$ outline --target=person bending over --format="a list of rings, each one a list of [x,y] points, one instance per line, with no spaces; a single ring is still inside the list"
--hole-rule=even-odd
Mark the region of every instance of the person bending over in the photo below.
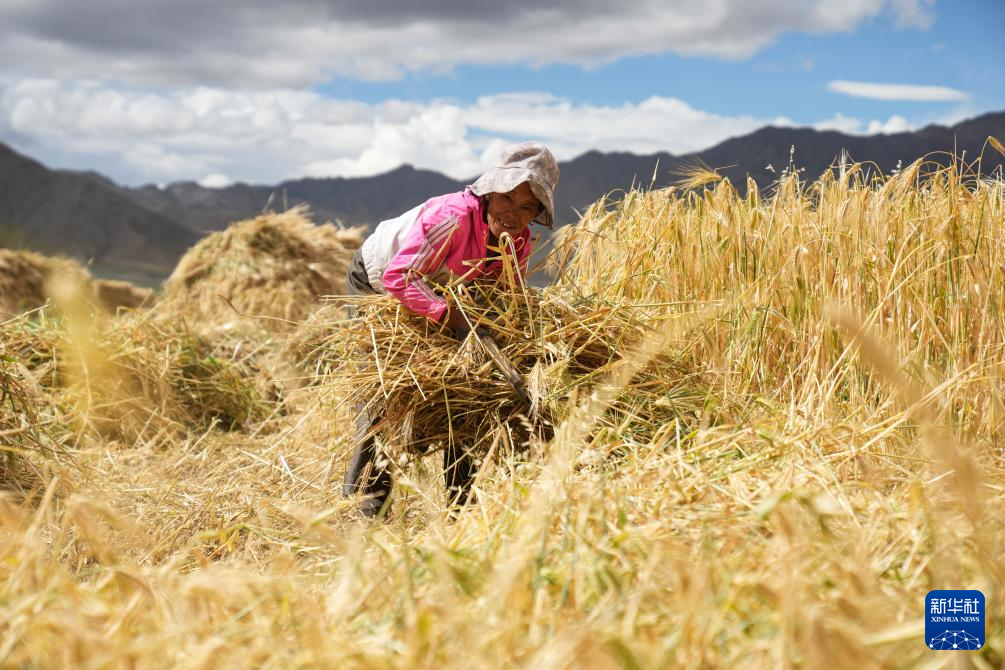
[[[354,295],[387,294],[396,298],[409,310],[447,328],[455,338],[464,339],[471,328],[462,313],[432,289],[429,282],[442,286],[451,280],[499,280],[503,264],[489,248],[497,248],[503,232],[512,237],[521,276],[525,278],[532,245],[529,225],[535,221],[551,229],[554,222],[554,192],[560,175],[552,153],[540,143],[526,142],[507,146],[496,164],[463,191],[437,196],[395,218],[381,222],[353,256],[348,271],[348,292]],[[378,463],[373,428],[379,419],[358,406],[355,447],[344,479],[344,496],[363,494],[360,510],[366,516],[376,516],[385,506],[393,484],[389,468]],[[451,504],[464,505],[475,471],[470,458],[459,448],[451,446],[444,450],[444,478]]]

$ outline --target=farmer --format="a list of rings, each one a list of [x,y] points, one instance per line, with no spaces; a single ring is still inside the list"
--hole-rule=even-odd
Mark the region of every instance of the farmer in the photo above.
[[[464,340],[471,328],[462,313],[426,283],[427,278],[440,285],[451,279],[500,278],[502,263],[488,247],[499,248],[499,239],[505,231],[512,238],[521,275],[525,277],[532,244],[529,226],[533,220],[551,229],[554,221],[553,195],[560,173],[552,153],[540,143],[527,142],[508,146],[494,166],[463,191],[432,198],[396,218],[381,222],[352,258],[348,271],[348,293],[356,295],[385,293],[394,296],[409,310],[441,325],[457,339]],[[366,494],[359,510],[366,516],[374,516],[385,506],[393,480],[386,464],[378,461],[372,429],[380,417],[371,417],[361,405],[358,409],[356,444],[344,481],[343,495]],[[461,448],[449,447],[444,451],[444,477],[451,503],[464,505],[476,470]]]

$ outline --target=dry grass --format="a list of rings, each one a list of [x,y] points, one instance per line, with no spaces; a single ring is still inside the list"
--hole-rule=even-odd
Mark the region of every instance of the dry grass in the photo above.
[[[24,476],[20,471],[24,462],[24,455],[27,450],[37,450],[45,447],[44,434],[40,436],[37,403],[21,367],[16,360],[4,350],[0,348],[0,487],[7,488],[20,486]]]
[[[18,321],[9,321],[2,324],[5,330],[0,338],[0,490],[17,491],[22,497],[44,480],[43,471],[46,462],[64,461],[67,454],[65,446],[69,433],[60,416],[47,401],[44,390],[10,345],[14,339],[6,335],[20,327]]]
[[[452,520],[431,461],[419,459],[402,470],[391,520],[379,526],[360,521],[337,493],[351,435],[351,417],[324,397],[335,377],[301,390],[296,409],[238,431],[192,430],[167,443],[116,444],[85,430],[77,440],[77,471],[53,468],[49,488],[33,499],[0,499],[0,664],[12,666],[103,667],[687,667],[818,668],[944,667],[961,658],[925,649],[923,595],[932,588],[979,588],[988,597],[988,644],[963,658],[978,668],[1001,667],[1005,658],[1004,475],[1002,466],[1005,185],[947,170],[926,179],[920,162],[889,179],[862,182],[860,165],[807,185],[791,174],[769,197],[740,196],[726,180],[692,191],[629,192],[623,201],[593,208],[566,240],[563,285],[487,313],[510,354],[553,352],[557,362],[606,312],[627,337],[611,350],[611,335],[596,338],[609,354],[595,378],[567,368],[558,376],[581,390],[539,394],[554,412],[554,437],[537,449],[486,461],[476,485],[477,503]],[[478,366],[438,383],[432,372],[454,345],[405,318],[389,328],[393,310],[376,300],[367,318],[381,351],[409,354],[416,380],[386,389],[443,389],[488,404],[502,389],[496,376]],[[332,331],[321,318],[293,337],[328,346],[310,360],[323,373],[345,364],[353,334]],[[674,421],[672,391],[682,371],[700,371],[708,387],[694,421]],[[121,345],[158,340],[153,316]],[[674,368],[657,365],[669,350]]]
[[[56,318],[44,312],[34,318],[24,317],[6,324],[0,341],[7,352],[19,363],[47,403],[83,434],[120,444],[147,443],[162,444],[194,430],[200,431],[214,426],[228,431],[263,420],[269,412],[269,403],[257,392],[244,365],[219,355],[214,345],[179,324],[167,324],[139,314],[111,319],[93,311],[91,304],[81,299]]]

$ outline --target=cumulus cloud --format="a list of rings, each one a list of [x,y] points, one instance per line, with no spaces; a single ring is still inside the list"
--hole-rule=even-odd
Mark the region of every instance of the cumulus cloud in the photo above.
[[[881,100],[894,101],[929,102],[950,102],[967,100],[970,96],[962,91],[944,86],[862,82],[839,80],[828,82],[828,87],[830,91],[850,96]]]
[[[903,117],[898,115],[894,115],[885,121],[873,120],[868,124],[866,134],[889,134],[913,131],[913,126]]]
[[[862,121],[858,118],[847,116],[839,112],[832,117],[818,122],[813,125],[814,129],[822,131],[836,131],[848,134],[852,134],[861,132],[862,126]]]
[[[494,160],[502,145],[514,138],[532,138],[547,142],[561,159],[568,159],[590,149],[683,153],[703,149],[731,136],[748,133],[765,124],[792,125],[789,119],[717,115],[697,109],[678,99],[654,96],[640,102],[606,106],[575,103],[546,93],[517,93],[486,96],[469,103],[444,100],[422,103],[393,100],[372,104],[332,99],[306,91],[234,91],[206,88],[160,93],[113,88],[96,83],[67,84],[53,80],[30,80],[0,88],[0,134],[28,139],[39,158],[58,153],[90,156],[116,179],[130,183],[202,178],[207,185],[219,186],[232,180],[268,183],[299,176],[363,176],[390,170],[403,163],[436,170],[460,179],[477,174]]]
[[[886,14],[900,27],[924,28],[930,23],[932,0],[629,0],[615,3],[604,0],[486,0],[409,3],[398,0],[289,0],[279,3],[256,0],[91,0],[69,4],[62,0],[7,0],[0,4],[0,74],[8,80],[27,77],[96,78],[136,84],[209,85],[219,88],[298,88],[339,77],[389,81],[412,72],[442,72],[461,64],[531,64],[567,63],[589,66],[632,55],[670,52],[730,59],[747,58],[787,31],[822,33],[852,30],[867,20]]]
[[[233,180],[229,179],[227,176],[220,173],[212,173],[197,182],[199,185],[205,188],[216,189],[220,189],[228,187],[233,184]]]
[[[831,118],[812,124],[816,130],[832,130],[850,134],[889,134],[912,131],[917,128],[901,115],[892,115],[886,121],[875,119],[865,122],[857,118],[838,113]]]

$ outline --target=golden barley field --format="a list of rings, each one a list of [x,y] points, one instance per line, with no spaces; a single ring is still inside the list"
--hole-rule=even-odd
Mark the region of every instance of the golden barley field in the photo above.
[[[759,191],[696,168],[679,187],[611,194],[560,235],[548,260],[557,278],[552,287],[458,296],[475,320],[489,327],[526,377],[534,412],[520,411],[493,369],[470,350],[379,299],[362,301],[359,319],[347,322],[339,300],[315,302],[315,293],[345,291],[336,281],[360,236],[314,233],[302,210],[242,224],[199,244],[152,307],[101,309],[77,276],[48,278],[45,304],[0,316],[0,667],[25,668],[1001,668],[1005,661],[1005,183],[959,161],[946,168],[921,160],[888,177],[863,164],[840,165],[813,182],[794,171]],[[403,432],[387,435],[387,454],[397,471],[393,507],[385,521],[364,521],[341,495],[341,480],[353,439],[352,403],[380,395]],[[926,648],[923,602],[931,589],[980,589],[988,601],[987,642],[979,652],[947,653]],[[431,443],[465,439],[482,451],[473,504],[451,514],[435,457],[407,448],[416,435]],[[372,360],[356,351],[366,339]]]

